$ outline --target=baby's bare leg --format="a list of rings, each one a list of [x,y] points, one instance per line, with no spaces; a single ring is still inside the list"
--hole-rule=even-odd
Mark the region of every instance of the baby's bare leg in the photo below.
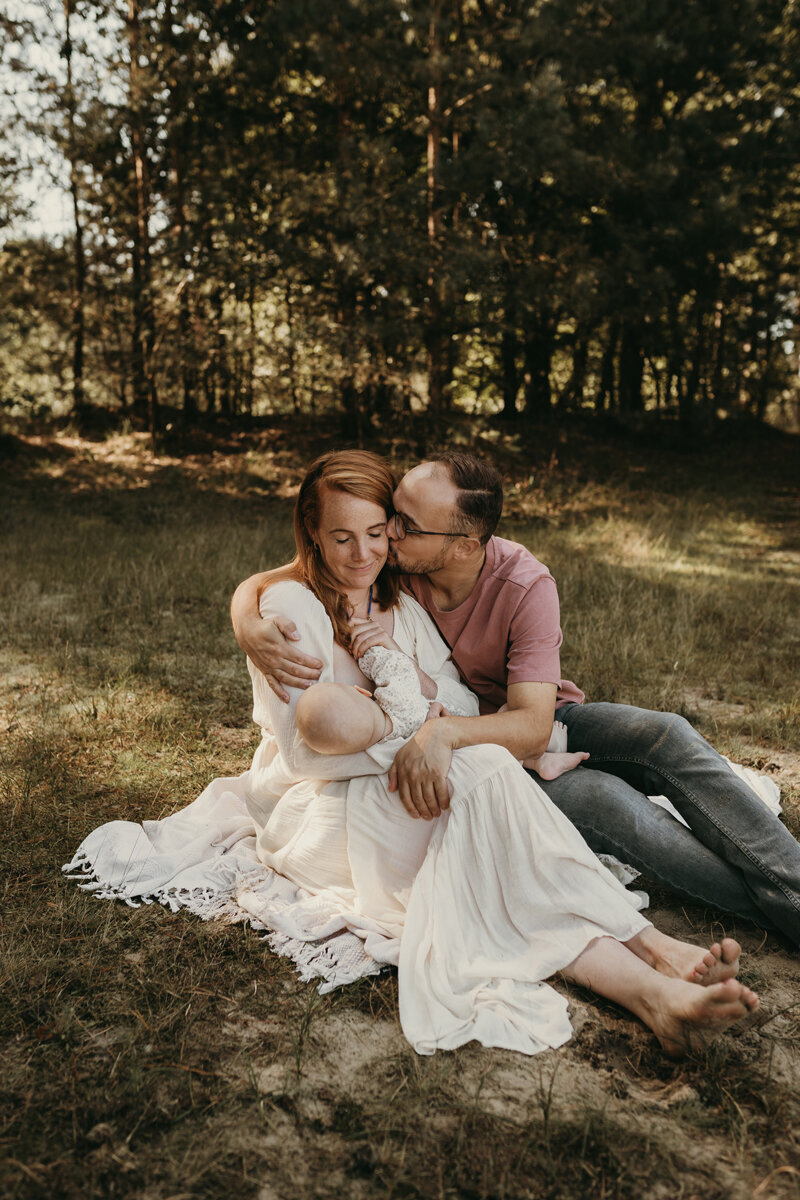
[[[297,703],[296,718],[298,731],[309,748],[322,754],[342,754],[355,753],[368,748],[391,731],[391,721],[373,700],[354,687],[333,683],[317,683],[303,692]]]

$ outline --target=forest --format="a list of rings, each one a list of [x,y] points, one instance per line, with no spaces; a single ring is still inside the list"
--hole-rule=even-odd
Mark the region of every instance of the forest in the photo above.
[[[798,428],[798,271],[800,233],[800,11],[795,0],[301,0],[289,4],[243,0],[16,0],[0,19],[0,84],[4,116],[0,145],[0,404],[7,417],[113,411],[154,437],[167,427],[217,417],[237,424],[268,414],[341,416],[343,435],[357,440],[412,413],[479,414],[535,425],[580,411],[634,425],[668,421],[689,438],[711,435],[723,419],[742,417]],[[56,189],[63,193],[61,232],[37,226],[37,198]]]

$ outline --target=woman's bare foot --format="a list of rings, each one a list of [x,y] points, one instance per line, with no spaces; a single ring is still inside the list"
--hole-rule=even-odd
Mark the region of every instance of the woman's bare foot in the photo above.
[[[738,942],[731,938],[724,938],[721,943],[714,943],[702,957],[695,967],[688,981],[705,986],[733,978],[739,973],[741,947]]]
[[[665,935],[649,934],[646,928],[639,935],[623,943],[607,936],[594,939],[563,971],[565,977],[626,1007],[643,1021],[656,1035],[666,1053],[677,1056],[707,1043],[731,1025],[756,1011],[759,1004],[757,995],[733,978],[705,986],[661,973],[647,961],[648,946],[657,945],[658,936],[666,943],[674,941]]]
[[[741,948],[738,942],[731,938],[725,938],[711,946],[708,951],[703,952],[697,947],[670,937],[657,930],[653,926],[649,926],[625,945],[662,975],[707,987],[735,977],[738,972]]]
[[[672,1057],[679,1057],[688,1051],[701,1049],[730,1026],[755,1012],[759,1005],[758,995],[731,978],[723,982],[701,988],[694,984],[676,980],[666,983],[657,1000],[648,1000],[646,1021],[657,1037],[664,1051]]]

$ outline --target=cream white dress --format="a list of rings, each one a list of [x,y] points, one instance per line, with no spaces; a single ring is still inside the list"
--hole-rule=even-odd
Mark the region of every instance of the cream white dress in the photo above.
[[[568,964],[595,938],[609,935],[625,942],[649,924],[637,910],[639,902],[602,866],[573,827],[506,749],[488,744],[455,751],[449,776],[452,792],[451,808],[433,821],[410,818],[388,786],[388,770],[403,740],[391,737],[357,755],[323,756],[310,751],[298,736],[293,713],[300,692],[290,688],[290,705],[277,700],[259,671],[249,663],[254,695],[254,720],[262,727],[262,739],[248,776],[247,807],[256,827],[259,859],[303,888],[330,899],[377,960],[398,965],[401,1025],[408,1039],[421,1054],[471,1041],[533,1053],[562,1044],[572,1035],[565,999],[543,981]],[[403,595],[395,613],[393,639],[435,682],[443,705],[478,715],[477,699],[464,686],[432,621],[413,598]],[[262,616],[290,615],[302,637],[302,650],[324,662],[321,681],[336,681],[343,651],[334,645],[332,626],[319,600],[301,584],[286,582],[271,586],[262,597]]]

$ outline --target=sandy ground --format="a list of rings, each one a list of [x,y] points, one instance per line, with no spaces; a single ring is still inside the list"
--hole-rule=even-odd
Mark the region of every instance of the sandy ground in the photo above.
[[[763,1007],[750,1024],[726,1035],[717,1053],[676,1064],[661,1057],[647,1030],[612,1006],[572,994],[571,1011],[576,1035],[566,1047],[532,1058],[473,1045],[421,1065],[425,1073],[436,1075],[430,1109],[443,1137],[466,1109],[520,1130],[541,1120],[545,1107],[554,1128],[579,1128],[590,1116],[599,1118],[614,1139],[627,1138],[635,1155],[650,1147],[661,1169],[650,1173],[645,1162],[637,1163],[638,1193],[648,1200],[672,1200],[676,1196],[728,1197],[732,1200],[796,1195],[800,1172],[791,1162],[772,1159],[767,1167],[758,1168],[756,1147],[769,1150],[769,1130],[762,1117],[775,1105],[788,1117],[786,1102],[800,1090],[798,997],[800,961],[758,935],[745,933],[746,975],[762,980]],[[345,1159],[320,1190],[314,1179],[320,1155],[331,1168],[324,1146],[348,1105],[380,1107],[398,1086],[409,1051],[395,1022],[358,1012],[339,1011],[320,1018],[310,1034],[301,1076],[293,1082],[293,1105],[301,1107],[319,1131],[319,1144],[312,1148],[291,1114],[274,1110],[269,1130],[252,1135],[281,1152],[281,1161],[294,1164],[286,1173],[279,1169],[259,1194],[262,1200],[286,1196],[292,1184],[299,1194],[374,1196],[371,1182],[354,1180],[352,1156]],[[255,1086],[266,1100],[284,1094],[287,1066],[279,1062],[257,1073]],[[683,938],[692,936],[691,916],[660,907],[650,914],[661,927]],[[238,1038],[257,1040],[275,1033],[268,1022],[239,1023],[230,1017]],[[721,1136],[718,1119],[723,1109],[730,1112],[729,1126]],[[582,1195],[615,1195],[614,1190],[593,1190],[590,1181]],[[762,1118],[758,1129],[747,1111],[755,1103]],[[456,1108],[441,1105],[442,1094],[458,1098]],[[750,1095],[740,1086],[743,1072],[751,1085]],[[377,1153],[373,1145],[361,1152]]]

